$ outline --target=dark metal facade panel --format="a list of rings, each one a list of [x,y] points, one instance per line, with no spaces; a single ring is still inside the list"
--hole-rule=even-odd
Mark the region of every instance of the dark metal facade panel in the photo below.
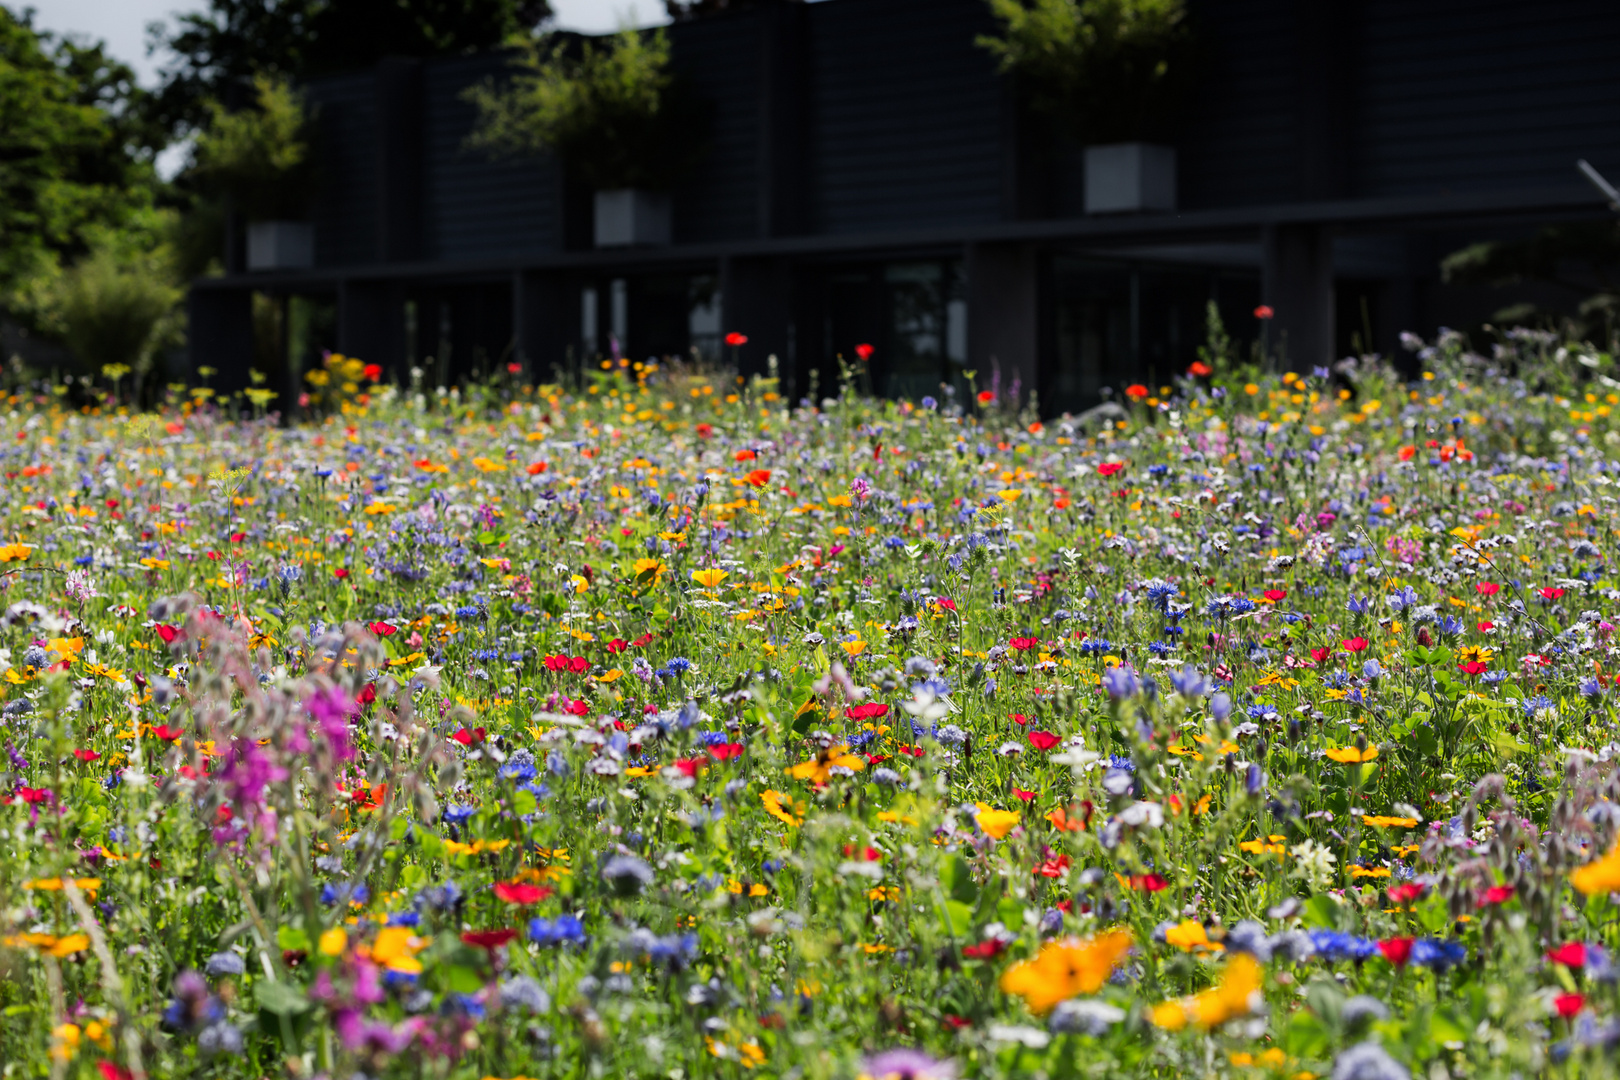
[[[529,158],[496,158],[464,145],[476,122],[476,108],[462,97],[466,89],[490,78],[500,79],[509,69],[511,53],[497,53],[429,60],[424,73],[424,153],[423,202],[426,254],[434,259],[461,260],[550,253],[561,249],[561,176],[555,160],[545,154]]]
[[[995,28],[981,0],[834,0],[808,8],[810,221],[814,231],[837,234],[952,223],[965,224],[998,220],[1003,208],[1002,90],[990,55],[975,45],[975,37]]]
[[[1198,85],[1178,148],[1180,205],[1189,209],[1256,205],[1297,199],[1298,183],[1295,92],[1298,75],[1295,44],[1297,29],[1294,5],[1287,0],[1192,0],[1189,7],[1200,48]]]
[[[755,12],[747,11],[671,26],[672,65],[686,92],[692,95],[703,120],[705,152],[693,174],[683,179],[672,192],[674,233],[676,243],[738,239],[756,235],[758,228],[759,161],[757,152],[760,118],[758,95],[761,57],[759,21]]]
[[[319,80],[307,89],[317,120],[315,143],[321,184],[312,210],[318,267],[370,263],[376,256],[377,215],[376,210],[376,138],[374,78],[370,71]]]
[[[1542,185],[1570,180],[1575,159],[1584,156],[1603,169],[1620,171],[1620,62],[1620,7],[1611,0],[1549,0],[1533,4],[1515,0],[1429,0],[1421,5],[1398,0],[1364,0],[1359,9],[1354,70],[1358,73],[1353,145],[1354,193],[1362,197]]]

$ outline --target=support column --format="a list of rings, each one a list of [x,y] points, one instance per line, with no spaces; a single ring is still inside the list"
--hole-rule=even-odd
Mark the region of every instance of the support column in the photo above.
[[[1294,371],[1331,364],[1334,356],[1334,294],[1332,240],[1326,227],[1318,225],[1267,225],[1263,233],[1262,302],[1272,308],[1275,314],[1269,330],[1269,349]]]
[[[224,394],[249,386],[248,371],[254,360],[254,340],[251,291],[246,289],[229,289],[192,286],[187,299],[187,343],[189,372],[193,377],[200,366],[212,367],[219,373],[210,383]]]
[[[971,243],[967,248],[965,259],[968,303],[967,328],[968,341],[967,368],[976,371],[979,386],[989,385],[991,368],[999,366],[1004,408],[1020,408],[1037,389],[1039,326],[1038,254],[1032,245],[1009,243]],[[1020,401],[1014,402],[1008,396],[1015,377],[1020,384]]]
[[[730,361],[735,350],[740,374],[745,376],[765,374],[769,355],[778,357],[779,372],[790,385],[792,374],[787,368],[793,331],[792,267],[782,259],[728,257],[721,262],[722,333],[740,332],[748,337],[748,343],[736,350],[723,345],[725,360]]]

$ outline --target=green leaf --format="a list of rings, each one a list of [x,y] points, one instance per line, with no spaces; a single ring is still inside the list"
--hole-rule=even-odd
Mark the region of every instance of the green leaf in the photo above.
[[[313,1009],[313,1005],[300,987],[285,982],[264,980],[256,984],[256,1001],[260,1009],[278,1017],[294,1017],[299,1016]]]
[[[277,929],[276,935],[277,945],[284,951],[309,951],[311,947],[310,939],[302,928],[289,925],[285,925]]]
[[[1334,928],[1339,920],[1340,908],[1338,902],[1331,897],[1324,894],[1316,894],[1306,903],[1301,917],[1306,926],[1316,928]]]
[[[476,537],[478,544],[487,546],[495,544],[499,538],[493,531],[484,531]]]
[[[485,986],[483,978],[476,969],[460,964],[452,964],[442,969],[449,990],[456,993],[469,994],[475,993]]]
[[[533,793],[526,790],[519,790],[514,797],[512,806],[513,812],[520,816],[535,813],[537,809],[537,800]]]

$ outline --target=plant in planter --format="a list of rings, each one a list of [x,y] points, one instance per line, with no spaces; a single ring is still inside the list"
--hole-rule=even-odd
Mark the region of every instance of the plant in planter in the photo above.
[[[1002,36],[981,36],[977,43],[997,57],[1002,72],[1016,76],[1032,107],[1086,149],[1086,212],[1175,208],[1175,153],[1161,142],[1170,137],[1194,67],[1193,43],[1183,0],[987,0],[1002,26]]]
[[[595,191],[595,241],[598,246],[668,243],[672,235],[668,188],[692,162],[695,151],[690,112],[671,74],[669,41],[662,29],[648,34],[626,28],[603,44],[560,36],[529,46],[516,65],[518,71],[504,87],[490,82],[470,89],[466,96],[478,107],[479,119],[468,145],[500,154],[525,155],[544,149],[557,153],[571,179]]]
[[[211,119],[196,141],[194,168],[200,188],[226,203],[225,218],[240,214],[247,224],[247,270],[303,268],[313,264],[313,230],[305,219],[314,182],[314,168],[309,143],[310,119],[301,95],[286,82],[259,75],[255,80],[255,107],[230,112],[216,101],[209,104]]]

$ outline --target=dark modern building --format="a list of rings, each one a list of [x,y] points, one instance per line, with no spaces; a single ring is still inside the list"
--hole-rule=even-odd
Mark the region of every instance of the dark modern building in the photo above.
[[[773,353],[794,395],[833,383],[836,356],[868,343],[878,390],[919,397],[973,369],[1037,393],[1046,412],[1088,406],[1104,386],[1162,378],[1192,361],[1213,299],[1236,337],[1253,336],[1256,304],[1276,310],[1268,333],[1297,367],[1362,349],[1393,353],[1399,331],[1478,323],[1504,299],[1440,283],[1438,258],[1467,242],[1610,213],[1574,165],[1580,157],[1620,181],[1620,4],[1598,0],[1191,0],[1204,65],[1175,152],[1174,209],[1087,214],[1085,156],[1030,118],[975,36],[995,30],[983,0],[761,0],[739,10],[670,27],[676,69],[709,117],[702,164],[672,192],[671,242],[655,246],[595,248],[592,192],[571,189],[554,159],[498,160],[465,148],[476,114],[462,92],[507,68],[504,54],[395,62],[311,83],[324,181],[313,215],[312,267],[248,272],[239,256],[225,275],[195,282],[190,297],[192,361],[243,374],[254,349],[254,295],[289,302],[298,343],[330,347],[399,373],[419,365],[431,383],[517,361],[536,377],[616,349],[631,357],[718,352],[723,332],[748,334],[736,357],[744,370],[761,370]]]

